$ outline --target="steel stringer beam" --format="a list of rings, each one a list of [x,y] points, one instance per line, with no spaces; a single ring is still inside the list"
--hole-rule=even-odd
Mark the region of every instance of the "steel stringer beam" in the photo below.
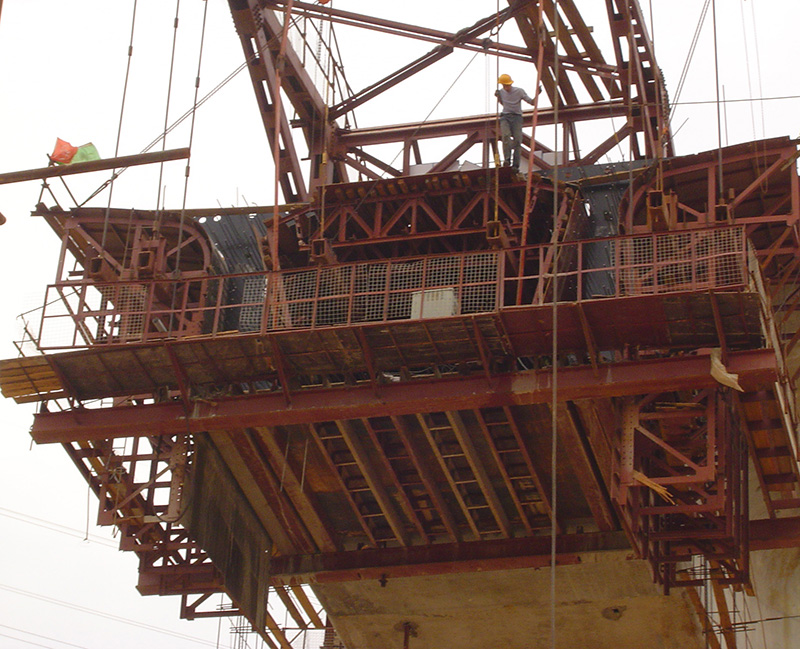
[[[493,376],[490,384],[483,375],[402,382],[382,385],[377,389],[370,383],[339,388],[298,390],[292,392],[292,404],[289,408],[281,392],[222,398],[213,402],[198,400],[188,418],[181,402],[173,402],[92,409],[82,408],[59,412],[41,412],[35,415],[31,433],[37,443],[58,443],[76,440],[97,440],[160,434],[194,433],[229,429],[233,427],[293,425],[372,417],[547,403],[552,399],[552,373],[546,369]],[[697,389],[712,388],[718,385],[711,375],[711,357],[697,355],[675,357],[650,361],[603,365],[598,373],[592,366],[564,368],[559,371],[558,396],[560,401],[644,394],[691,388]],[[739,382],[747,392],[770,385],[777,379],[776,353],[768,349],[731,352],[728,359],[728,370],[739,375]]]
[[[318,584],[483,571],[547,567],[551,560],[551,536],[535,536],[529,537],[469,542],[383,548],[363,548],[357,551],[321,554],[278,557],[272,558],[270,580],[272,585]],[[631,549],[624,531],[559,535],[556,540],[556,564],[571,565],[581,563],[581,553]]]

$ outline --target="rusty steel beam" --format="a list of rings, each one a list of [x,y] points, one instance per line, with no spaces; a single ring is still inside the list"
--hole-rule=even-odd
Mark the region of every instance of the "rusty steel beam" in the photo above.
[[[410,433],[408,427],[400,417],[392,415],[391,420],[408,454],[409,458],[420,477],[420,480],[431,500],[432,507],[440,517],[443,524],[451,538],[457,542],[461,541],[461,535],[454,517],[439,487],[436,479],[429,465],[423,458],[423,451],[415,436]]]
[[[109,158],[78,163],[62,166],[55,166],[11,172],[0,174],[0,185],[90,172],[114,169],[119,169],[153,163],[184,159],[188,159],[190,155],[190,149],[186,147],[177,149]]]
[[[330,108],[329,117],[333,119],[350,112],[358,106],[368,101],[429,66],[446,57],[454,51],[456,45],[473,40],[482,34],[493,29],[502,20],[507,19],[511,12],[507,9],[504,16],[491,15],[478,21],[470,27],[461,30],[436,46],[432,50],[403,67],[391,73],[382,79]]]
[[[400,545],[410,545],[410,538],[403,521],[395,507],[392,499],[382,480],[382,472],[373,463],[371,459],[373,455],[365,444],[362,435],[355,431],[350,421],[336,421],[335,423],[341,435],[349,449],[358,467],[383,514]]]
[[[493,485],[480,454],[469,434],[467,426],[458,412],[449,411],[446,414],[459,445],[463,451],[466,459],[470,466],[481,491],[503,536],[511,537],[511,526],[501,501]]]
[[[271,584],[276,585],[317,584],[471,572],[545,567],[550,565],[551,536],[536,536],[474,542],[370,549],[337,553],[275,557],[271,563]],[[556,538],[556,563],[560,565],[574,565],[580,563],[582,553],[631,549],[624,531],[563,535]]]
[[[395,490],[395,495],[402,511],[417,530],[423,542],[429,542],[429,537],[424,526],[423,522],[415,511],[412,503],[409,498],[406,488],[394,467],[390,458],[393,454],[388,451],[385,445],[386,436],[378,432],[374,426],[371,419],[367,418],[360,421],[375,449],[380,451],[377,455],[377,460],[380,464],[379,468],[391,482]],[[352,429],[350,422],[342,422],[342,425],[346,425]]]
[[[303,2],[294,2],[291,13],[295,15],[325,20],[338,24],[434,43],[449,43],[456,47],[472,51],[490,51],[493,55],[531,62],[531,55],[527,48],[495,41],[488,38],[479,38],[475,37],[458,42],[456,33],[448,32],[427,27],[394,21],[334,8],[330,6],[320,5]],[[493,27],[501,25],[521,9],[525,2],[524,0],[513,7],[509,7],[490,17],[494,23]],[[285,7],[288,0],[264,0],[264,5],[276,8]],[[611,71],[603,69],[607,74]]]
[[[574,468],[576,477],[600,531],[610,531],[618,528],[619,526],[612,502],[579,413],[573,402],[558,405],[557,412],[558,430],[560,443],[564,445],[570,462]]]
[[[534,370],[495,376],[489,384],[485,376],[412,381],[383,385],[377,390],[370,384],[337,388],[292,391],[292,404],[289,408],[281,392],[196,401],[192,412],[187,418],[182,403],[164,403],[91,409],[81,408],[59,412],[41,412],[35,415],[31,433],[36,442],[48,443],[223,430],[236,427],[303,424],[386,415],[401,415],[549,402],[552,397],[552,373],[548,370]],[[644,394],[689,388],[702,389],[718,386],[711,374],[710,356],[686,356],[648,361],[603,365],[597,376],[593,367],[562,368],[559,373],[558,393],[559,401]],[[728,370],[739,375],[740,384],[748,392],[776,381],[777,363],[772,349],[731,352],[728,362]]]
[[[351,129],[340,129],[335,134],[336,142],[347,147],[356,147],[405,141],[412,138],[416,140],[469,134],[474,132],[488,129],[494,131],[497,117],[493,114],[471,116],[428,121],[424,123],[413,123]],[[627,108],[621,100],[613,99],[608,101],[561,107],[558,112],[558,123],[586,121],[626,116]],[[555,123],[555,112],[551,109],[538,109],[537,125],[551,125]],[[533,118],[534,110],[523,111],[523,125],[530,128]]]
[[[302,474],[303,468],[296,466],[286,452],[286,448],[281,446],[278,441],[275,429],[271,427],[265,427],[257,430],[258,436],[258,443],[263,446],[269,463],[272,468],[273,474],[281,476],[279,490],[283,490],[291,502],[298,516],[314,539],[321,551],[331,551],[339,549],[332,526],[326,513],[318,503],[313,493],[303,487]]]

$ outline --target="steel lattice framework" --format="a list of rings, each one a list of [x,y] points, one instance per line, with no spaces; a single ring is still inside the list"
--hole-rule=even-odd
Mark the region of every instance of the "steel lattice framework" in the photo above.
[[[299,628],[326,629],[326,646],[333,646],[333,626],[350,645],[357,625],[345,614],[325,621],[302,587],[310,585],[337,613],[336,589],[392,580],[582,564],[586,553],[633,549],[664,588],[687,587],[702,617],[707,615],[695,589],[713,580],[719,615],[726,606],[721,586],[749,587],[749,551],[795,544],[799,520],[775,517],[800,505],[796,431],[800,190],[796,142],[782,137],[679,158],[672,149],[665,88],[637,0],[605,0],[605,24],[589,27],[574,0],[511,0],[499,11],[453,32],[292,0],[229,0],[276,167],[275,181],[286,204],[260,208],[163,211],[36,208],[63,241],[58,273],[29,337],[41,354],[2,361],[2,392],[22,402],[42,402],[31,432],[37,443],[62,443],[100,500],[99,524],[119,526],[122,547],[140,556],[140,590],[146,594],[180,594],[184,617],[243,614],[272,647],[290,647],[289,635],[265,608],[269,585]],[[356,114],[374,100],[461,49],[531,64],[543,91],[526,116],[526,175],[495,166],[498,133],[494,114],[358,128]],[[430,51],[360,89],[350,88],[334,38],[309,51],[309,34],[323,34],[326,25],[431,43]],[[749,465],[771,518],[751,522]],[[208,611],[208,598],[222,591],[234,601],[230,611]],[[455,137],[431,158],[422,157],[422,142]],[[622,143],[629,155],[618,163],[596,164]],[[386,143],[402,147],[401,163],[382,157]],[[375,635],[376,648],[392,645],[392,629]],[[558,146],[544,144],[540,126],[551,126]],[[592,149],[582,151],[584,125],[594,130]],[[479,162],[468,169],[456,164],[469,152]],[[413,627],[398,618],[407,645]],[[699,577],[691,562],[702,561],[707,572]]]

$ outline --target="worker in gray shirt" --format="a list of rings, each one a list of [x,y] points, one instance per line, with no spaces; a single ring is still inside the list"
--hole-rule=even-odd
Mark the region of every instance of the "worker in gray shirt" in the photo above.
[[[501,74],[497,82],[503,86],[501,90],[496,90],[495,95],[502,106],[499,122],[503,146],[504,166],[511,166],[518,171],[520,163],[520,149],[522,142],[522,129],[523,119],[521,105],[522,100],[533,106],[534,102],[522,88],[513,86],[513,81],[509,74]]]

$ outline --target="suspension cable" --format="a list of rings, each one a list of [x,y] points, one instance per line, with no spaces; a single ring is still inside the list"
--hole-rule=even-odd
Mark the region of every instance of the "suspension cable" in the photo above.
[[[693,58],[699,38],[708,10],[711,0],[705,0],[690,46],[676,89],[675,95],[670,113],[670,119],[671,119],[680,96],[688,74],[689,67]]]
[[[321,24],[319,29],[318,66],[322,68],[325,84],[324,113],[322,135],[322,158],[320,162],[321,168],[319,172],[321,177],[320,190],[321,213],[320,220],[320,234],[323,239],[326,223],[326,187],[327,183],[329,158],[328,153],[328,131],[329,107],[335,98],[335,91],[334,80],[335,68],[333,62],[331,43],[333,36],[333,22],[329,20],[328,39],[326,44],[327,59],[325,67],[321,66],[321,50],[324,38],[324,29]]]
[[[499,185],[500,159],[499,146],[495,140],[494,157],[495,166],[494,181],[494,200],[493,221],[499,221]],[[495,57],[495,78],[499,81],[499,62],[500,58],[499,54],[500,42],[500,0],[496,1],[496,12],[495,31],[497,39],[497,54]],[[500,103],[495,100],[495,139],[500,130],[499,118],[500,110]],[[495,89],[497,84],[495,83]]]
[[[218,92],[233,79],[252,62],[256,55],[254,54],[235,69],[197,102],[177,119],[165,130],[140,151],[140,153],[147,153],[159,143],[170,133],[186,120],[194,115],[195,111]],[[110,184],[111,180],[106,180],[80,204],[77,206],[81,207],[105,189]],[[127,168],[127,167],[120,170],[116,175],[117,179]]]
[[[173,28],[173,34],[167,90],[164,120],[164,131],[166,134],[169,124],[169,115],[175,60],[179,20],[180,0],[176,0],[176,7]],[[157,234],[159,228],[161,219],[163,175],[164,169],[164,162],[162,161],[159,165],[158,189],[157,196],[155,218],[155,229]],[[166,135],[162,140],[162,152],[166,150]]]
[[[717,31],[716,8],[716,0],[712,0],[712,11],[714,54],[715,82],[718,143],[718,177],[717,200],[720,204],[724,199],[723,171],[722,154],[722,126],[720,96],[719,67]]]
[[[550,593],[550,614],[551,648],[556,649],[556,560],[558,527],[557,522],[558,500],[557,461],[558,439],[557,431],[558,383],[558,267],[559,260],[558,233],[558,188],[559,154],[558,122],[560,101],[559,86],[559,56],[558,52],[560,35],[559,0],[554,0],[554,30],[555,34],[554,59],[554,85],[555,89],[553,101],[554,145],[553,182],[553,234],[552,243],[553,247],[552,288],[552,353],[551,434],[551,501],[552,505],[550,570],[551,574]]]
[[[132,14],[130,35],[127,58],[126,71],[122,97],[120,111],[114,157],[119,157],[119,148],[121,136],[124,112],[133,53],[133,47],[136,19],[136,13],[138,0],[134,0]],[[111,175],[109,196],[104,218],[103,228],[101,240],[101,250],[105,250],[105,246],[109,221],[113,189],[113,182],[116,177],[116,171],[114,168]]]
[[[190,175],[191,153],[196,117],[196,110],[197,106],[200,82],[200,74],[204,49],[205,35],[207,20],[208,0],[203,0],[204,4],[203,18],[201,30],[200,45],[199,49],[192,116],[190,126],[188,147],[190,151],[190,156],[187,160],[185,171],[183,195],[180,216],[176,254],[176,259],[174,273],[176,278],[180,278],[180,265],[183,240],[183,232],[186,215],[186,207],[188,191],[188,184]],[[175,309],[175,301],[177,294],[177,284],[173,285],[172,309],[173,313]]]

